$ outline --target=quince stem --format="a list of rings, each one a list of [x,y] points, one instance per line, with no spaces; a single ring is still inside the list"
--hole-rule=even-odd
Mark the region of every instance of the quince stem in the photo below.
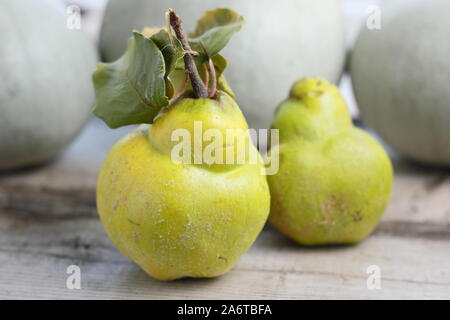
[[[204,83],[207,88],[209,85],[209,72],[208,68],[205,63],[203,64],[202,65],[204,72],[205,76]]]
[[[180,17],[175,13],[173,9],[169,8],[168,10],[169,14],[169,20],[170,24],[174,31],[177,38],[182,45],[185,52],[184,58],[185,68],[189,76],[192,86],[194,94],[197,98],[208,98],[209,94],[208,89],[203,82],[197,70],[195,62],[193,58],[192,50],[186,38],[186,35],[183,29],[182,24],[183,23]]]
[[[209,93],[209,97],[212,98],[216,95],[217,89],[217,79],[216,74],[215,67],[211,58],[209,58],[209,66],[211,78],[211,83],[212,81],[211,87]]]

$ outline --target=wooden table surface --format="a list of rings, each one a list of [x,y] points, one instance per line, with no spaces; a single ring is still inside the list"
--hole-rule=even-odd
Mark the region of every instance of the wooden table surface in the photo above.
[[[106,235],[97,216],[95,202],[95,179],[101,160],[114,142],[131,128],[112,131],[96,120],[92,120],[79,138],[58,159],[37,168],[0,174],[0,298],[7,299],[35,298],[42,299],[216,299],[371,299],[450,298],[450,172],[421,168],[399,160],[395,161],[396,176],[393,197],[380,225],[373,235],[358,245],[314,248],[306,248],[295,244],[268,226],[231,272],[216,279],[186,279],[169,282],[158,281],[149,277],[136,265],[119,254]],[[81,290],[69,290],[66,286],[66,268],[71,265],[79,265],[81,272]],[[381,290],[369,290],[367,286],[367,267],[377,265],[381,272]]]

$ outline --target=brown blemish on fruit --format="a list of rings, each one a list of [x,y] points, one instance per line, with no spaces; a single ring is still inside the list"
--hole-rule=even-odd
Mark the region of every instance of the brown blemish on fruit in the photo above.
[[[135,226],[140,226],[140,224],[128,218],[127,220],[132,224],[137,225]]]
[[[339,199],[336,194],[332,194],[331,196],[320,205],[320,212],[321,210],[323,220],[317,224],[322,225],[332,224],[335,219],[336,219],[336,214],[339,213],[345,213],[347,209],[347,207],[344,202]]]
[[[363,218],[363,217],[360,211],[359,211],[353,216],[353,220],[356,222],[360,222]]]
[[[139,234],[135,231],[133,231],[132,236],[132,238],[133,242],[138,243],[139,241]]]

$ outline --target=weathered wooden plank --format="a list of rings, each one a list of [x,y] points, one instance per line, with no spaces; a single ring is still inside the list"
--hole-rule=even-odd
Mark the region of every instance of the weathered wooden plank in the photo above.
[[[225,276],[215,279],[189,279],[172,282],[162,282],[150,278],[131,262],[117,254],[112,248],[108,249],[101,256],[87,254],[88,249],[77,245],[78,256],[72,257],[42,249],[30,253],[37,248],[30,248],[19,251],[0,251],[0,264],[9,266],[0,273],[0,298],[94,298],[107,299],[114,298],[161,299],[206,298],[229,299],[255,299],[368,298],[399,298],[403,299],[422,298],[450,298],[450,283],[448,261],[441,251],[448,251],[448,245],[439,242],[415,241],[373,237],[358,246],[315,249],[305,249],[292,244],[274,231],[266,230],[258,242],[241,260],[235,269]],[[65,289],[66,276],[65,271],[70,264],[79,264],[82,274],[82,289],[78,291]],[[382,290],[368,290],[366,286],[366,267],[376,263],[382,270]]]
[[[422,167],[416,166],[403,160],[396,160],[395,165],[395,179],[393,196],[391,200],[384,220],[402,220],[412,222],[432,222],[450,226],[450,171]]]
[[[66,218],[58,214],[42,219],[33,217],[25,220],[23,216],[8,213],[0,215],[0,267],[0,297],[78,298],[219,298],[251,299],[280,298],[439,298],[450,297],[450,260],[448,256],[450,242],[439,237],[418,238],[416,233],[397,234],[386,229],[390,222],[383,222],[376,234],[360,244],[355,246],[312,248],[302,248],[270,228],[266,229],[255,244],[230,274],[217,280],[186,280],[169,283],[152,280],[131,262],[121,256],[114,248],[104,232],[94,212],[90,210],[87,214],[71,215]],[[77,264],[82,268],[83,288],[80,292],[65,289],[65,269],[72,264]],[[382,270],[382,290],[374,292],[366,288],[367,266],[376,264]]]

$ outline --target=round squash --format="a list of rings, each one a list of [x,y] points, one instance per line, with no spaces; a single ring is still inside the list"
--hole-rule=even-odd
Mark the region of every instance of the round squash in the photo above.
[[[46,160],[52,157],[73,139],[81,129],[87,119],[94,102],[94,93],[90,78],[97,60],[97,54],[93,42],[80,30],[69,30],[66,25],[66,17],[54,7],[38,1],[22,0],[1,0],[0,5],[0,38],[2,42],[0,50],[0,169],[9,169],[32,165]]]
[[[296,79],[308,76],[321,76],[333,82],[338,82],[342,72],[345,54],[344,31],[343,20],[339,0],[285,0],[281,2],[270,0],[217,0],[213,1],[197,0],[126,0],[112,0],[107,7],[104,19],[100,40],[101,51],[106,61],[116,60],[126,49],[126,40],[130,35],[132,29],[141,29],[146,26],[155,27],[164,25],[164,13],[170,6],[184,19],[186,31],[193,31],[196,22],[206,10],[222,7],[227,7],[236,11],[243,15],[246,21],[242,31],[235,35],[223,53],[230,64],[225,73],[251,128],[269,128],[274,110],[280,101],[285,98],[285,92]]]
[[[450,2],[446,0],[430,0],[426,1],[396,1],[382,8],[383,17],[381,30],[373,30],[363,29],[352,54],[351,71],[355,95],[363,118],[369,126],[378,132],[385,141],[406,156],[419,162],[432,165],[450,165],[450,69],[449,65],[450,49],[450,22],[447,17],[450,12]]]

